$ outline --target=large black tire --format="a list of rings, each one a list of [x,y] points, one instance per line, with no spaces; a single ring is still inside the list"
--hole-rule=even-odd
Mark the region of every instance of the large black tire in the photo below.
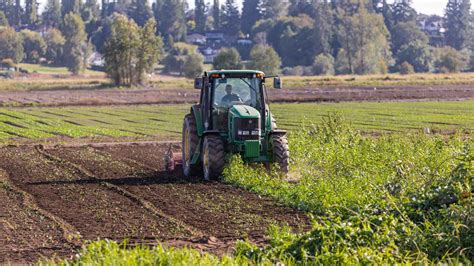
[[[205,180],[217,180],[222,173],[225,163],[225,158],[224,143],[220,136],[213,135],[205,136],[201,158],[203,171],[203,175]]]
[[[201,174],[200,169],[201,171],[199,164],[193,165],[191,163],[192,158],[195,152],[198,145],[199,139],[197,132],[196,122],[194,116],[191,114],[187,114],[184,119],[183,125],[182,142],[182,149],[183,171],[186,177],[194,176],[198,176]]]
[[[274,135],[272,136],[273,158],[273,162],[278,164],[280,168],[280,171],[284,174],[288,174],[289,170],[289,154],[288,141],[286,135]]]

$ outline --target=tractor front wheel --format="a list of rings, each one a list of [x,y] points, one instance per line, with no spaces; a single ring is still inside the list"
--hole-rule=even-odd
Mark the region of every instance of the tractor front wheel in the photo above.
[[[216,180],[221,174],[223,170],[225,163],[225,158],[224,143],[220,136],[209,135],[205,137],[203,146],[202,155],[202,162],[204,178],[206,180]]]
[[[199,166],[191,164],[193,156],[195,152],[198,145],[199,139],[197,132],[196,123],[193,114],[187,114],[184,119],[183,125],[182,142],[182,149],[183,171],[185,176],[188,177],[192,176],[199,175]]]
[[[289,154],[288,141],[286,135],[273,135],[272,137],[273,155],[273,162],[277,163],[279,165],[281,173],[287,174],[289,171]]]

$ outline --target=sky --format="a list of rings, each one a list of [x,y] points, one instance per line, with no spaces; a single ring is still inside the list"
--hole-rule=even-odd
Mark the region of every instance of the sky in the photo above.
[[[443,15],[445,6],[446,6],[447,2],[447,0],[413,0],[413,7],[418,11],[416,12],[427,14],[429,15],[434,14],[439,15]],[[37,0],[40,4],[40,10],[42,10],[47,0]],[[194,6],[194,0],[187,0],[189,4],[190,8]],[[240,4],[240,6],[243,0],[235,0]],[[211,2],[211,0],[206,0],[207,2]],[[226,0],[221,0],[222,3]],[[148,0],[151,2],[154,0]]]

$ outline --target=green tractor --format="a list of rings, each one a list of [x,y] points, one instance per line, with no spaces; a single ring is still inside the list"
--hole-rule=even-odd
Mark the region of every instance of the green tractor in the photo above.
[[[194,88],[201,90],[199,104],[193,105],[189,113],[184,118],[182,138],[182,152],[179,156],[182,161],[184,176],[202,176],[207,180],[217,179],[221,174],[227,157],[233,154],[240,154],[245,162],[277,163],[284,174],[288,173],[289,158],[288,143],[285,130],[277,130],[276,125],[269,108],[266,90],[266,79],[273,78],[274,88],[278,89],[282,87],[280,78],[276,76],[270,77],[259,71],[243,70],[217,70],[205,72],[203,76],[195,79]]]

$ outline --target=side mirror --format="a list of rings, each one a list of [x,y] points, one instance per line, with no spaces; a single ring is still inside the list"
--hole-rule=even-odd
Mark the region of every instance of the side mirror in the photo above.
[[[282,89],[282,81],[280,77],[275,77],[273,80],[273,87],[276,89]]]
[[[203,78],[195,78],[194,81],[194,88],[200,90],[203,88]]]

